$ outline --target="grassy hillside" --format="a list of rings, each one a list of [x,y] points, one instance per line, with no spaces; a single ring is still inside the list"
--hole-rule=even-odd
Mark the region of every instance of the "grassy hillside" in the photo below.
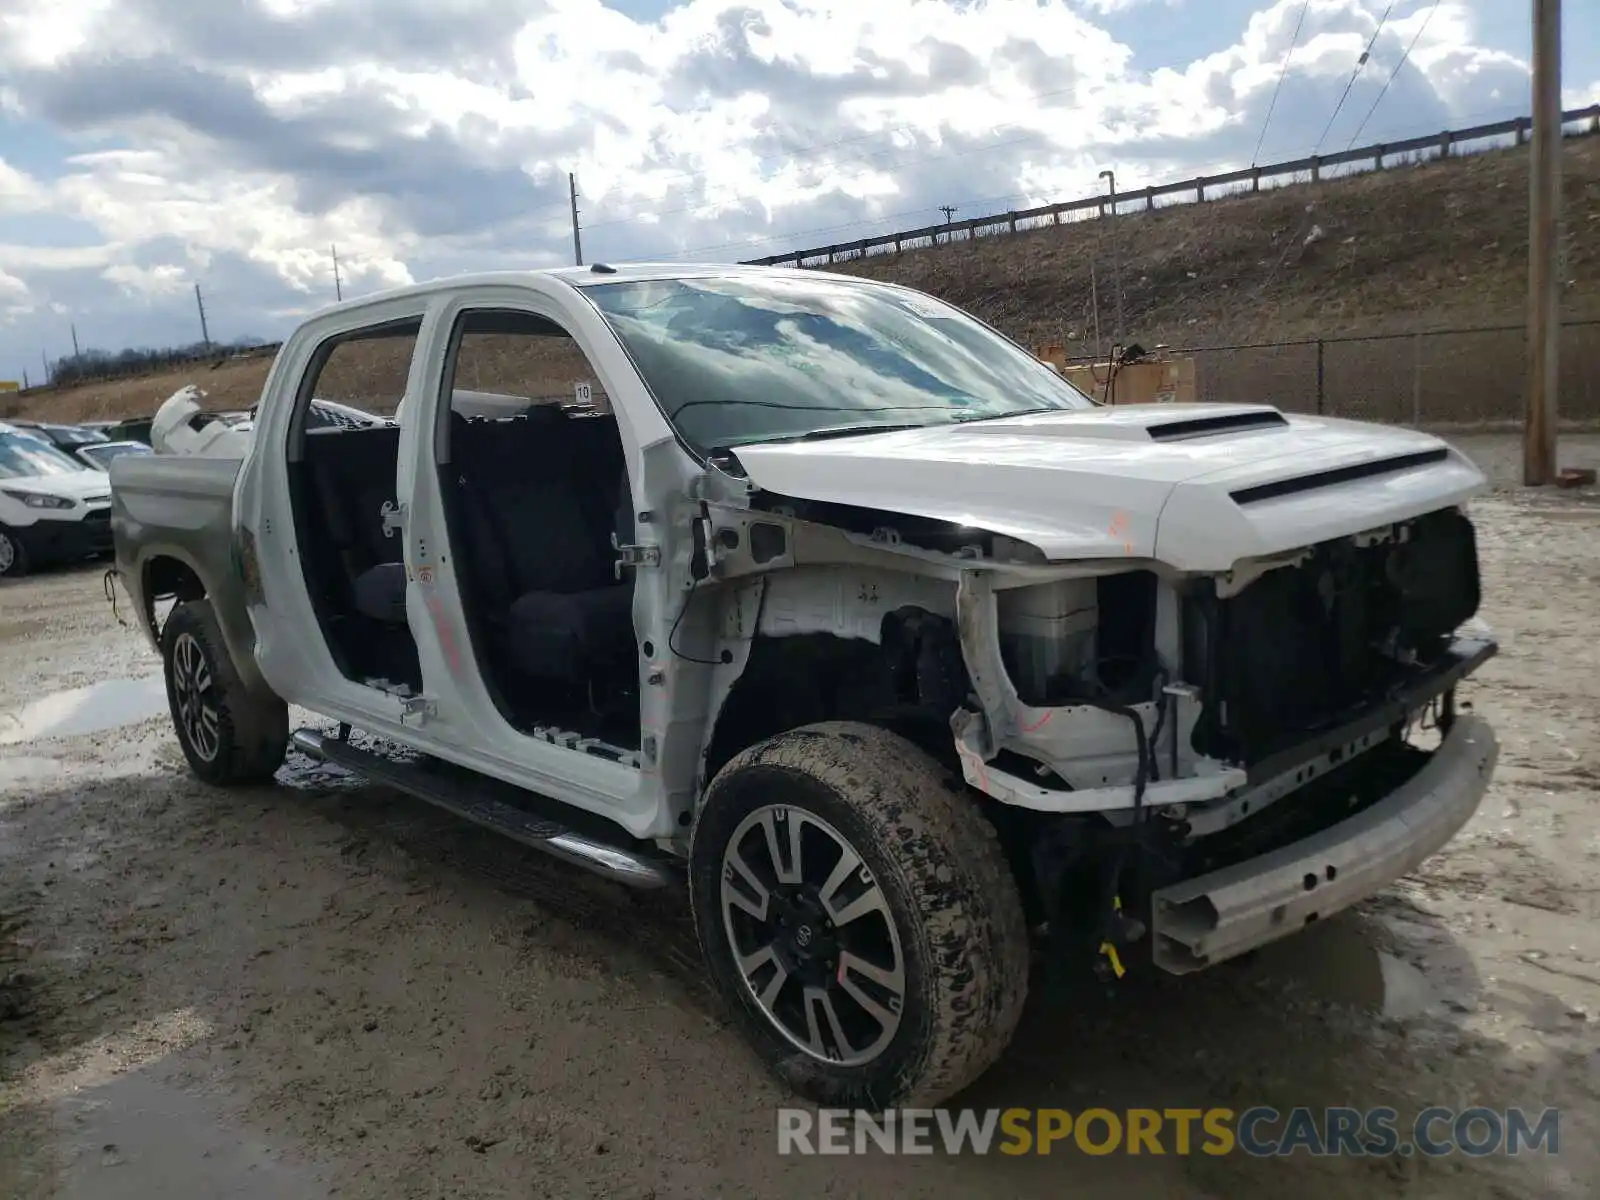
[[[1126,339],[1146,344],[1198,345],[1521,321],[1526,296],[1527,151],[1506,151],[1134,214],[860,260],[832,269],[914,285],[967,308],[1028,345],[1060,343],[1081,354],[1095,351],[1091,272],[1098,283],[1101,332],[1109,342],[1115,322],[1114,262],[1120,257]],[[255,402],[269,365],[266,360],[244,360],[71,389],[25,393],[13,415],[80,420],[151,413],[176,387],[197,382],[217,409],[244,408]],[[1565,158],[1567,314],[1600,317],[1600,137],[1568,140]],[[525,370],[506,363],[475,385],[529,394],[533,376],[562,375],[554,390],[565,390],[570,367],[529,363]],[[371,388],[352,384],[347,395],[391,390],[392,363],[373,359]],[[360,359],[344,364],[359,377]]]
[[[1507,150],[1455,160],[1394,169],[1137,214],[864,259],[830,269],[917,286],[970,310],[1027,344],[1057,342],[1093,350],[1092,268],[1098,284],[1100,327],[1109,341],[1115,321],[1114,263],[1120,255],[1126,335],[1144,344],[1193,345],[1522,321],[1526,294],[1528,195],[1526,150]],[[1570,138],[1565,152],[1566,307],[1569,315],[1600,315],[1600,137]]]

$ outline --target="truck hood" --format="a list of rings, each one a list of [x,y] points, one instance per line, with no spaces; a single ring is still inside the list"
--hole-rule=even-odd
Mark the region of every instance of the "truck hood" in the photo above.
[[[110,486],[106,474],[86,467],[83,471],[16,478],[0,478],[0,489],[19,494],[34,494],[69,498],[80,502],[110,504]]]
[[[1154,559],[1186,571],[1225,571],[1241,560],[1283,552],[1459,503],[1486,485],[1481,471],[1443,440],[1417,431],[1328,418],[1286,415],[1267,405],[1149,404],[1075,410],[806,442],[743,445],[735,451],[751,482],[767,492],[941,520],[1030,542],[1052,560],[1118,557]]]

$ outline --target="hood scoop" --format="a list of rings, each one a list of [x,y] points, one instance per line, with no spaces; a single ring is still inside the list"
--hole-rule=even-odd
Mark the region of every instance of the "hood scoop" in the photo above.
[[[1449,449],[1441,447],[1397,456],[1389,456],[1285,479],[1268,482],[1230,492],[1231,500],[1242,506],[1346,483],[1393,474],[1423,466],[1435,465],[1449,460]]]
[[[1289,421],[1275,408],[1261,408],[1238,410],[1219,414],[1185,418],[1146,426],[1151,441],[1166,442],[1260,429],[1288,427]]]

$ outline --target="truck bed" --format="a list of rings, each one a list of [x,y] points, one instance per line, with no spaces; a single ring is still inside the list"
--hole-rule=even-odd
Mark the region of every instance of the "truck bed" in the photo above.
[[[243,459],[170,455],[126,456],[111,462],[111,523],[117,574],[154,639],[154,603],[159,596],[184,594],[186,580],[193,578],[210,598],[233,651],[246,650],[252,643],[234,551],[233,493]]]

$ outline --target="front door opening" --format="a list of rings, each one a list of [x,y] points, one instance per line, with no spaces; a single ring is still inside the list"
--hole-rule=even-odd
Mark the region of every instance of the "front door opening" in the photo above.
[[[633,539],[633,505],[618,426],[600,381],[575,341],[555,322],[524,312],[474,309],[457,319],[446,364],[438,446],[441,494],[465,617],[483,678],[507,722],[524,732],[573,734],[608,748],[635,750],[639,747],[638,652],[632,616],[633,576],[617,567],[617,545]]]

